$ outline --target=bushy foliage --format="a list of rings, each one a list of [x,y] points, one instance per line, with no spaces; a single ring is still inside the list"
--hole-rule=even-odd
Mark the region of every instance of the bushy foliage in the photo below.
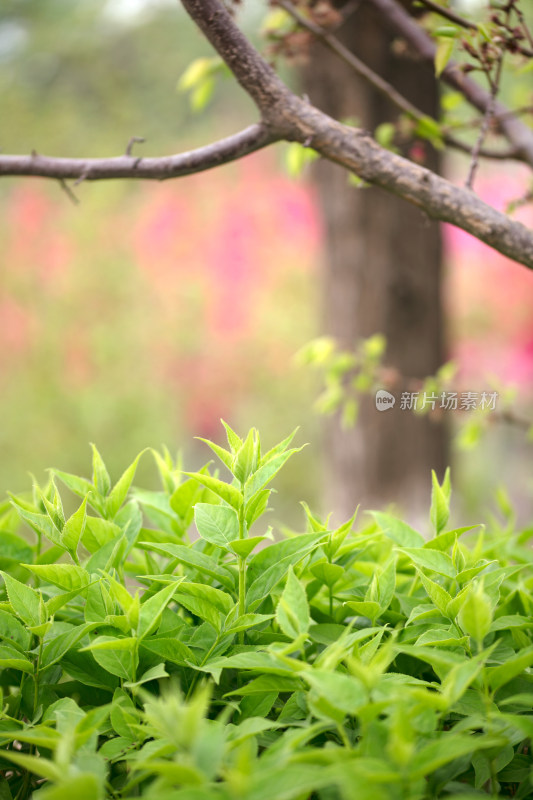
[[[428,541],[402,520],[383,512],[371,512],[370,521],[355,529],[355,517],[335,529],[305,506],[306,532],[285,531],[275,539],[260,521],[270,501],[270,483],[294,452],[291,436],[264,454],[254,428],[243,440],[227,426],[228,449],[206,441],[229,474],[226,481],[209,464],[196,473],[184,472],[168,453],[153,453],[163,486],[159,492],[132,488],[139,456],[113,486],[100,453],[93,447],[93,481],[55,470],[47,487],[4,503],[0,520],[0,563],[3,585],[0,606],[0,682],[3,694],[0,727],[0,798],[143,798],[181,800],[336,800],[495,796],[533,797],[529,740],[533,733],[532,699],[531,530],[448,528],[451,478],[433,482],[430,516],[434,536]],[[82,500],[72,514],[65,514],[59,484]]]

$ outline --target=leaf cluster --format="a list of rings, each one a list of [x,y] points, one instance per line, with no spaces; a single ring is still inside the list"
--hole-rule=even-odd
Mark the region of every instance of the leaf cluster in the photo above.
[[[264,526],[252,531],[267,510],[274,476],[298,449],[291,447],[293,435],[265,453],[254,428],[242,439],[227,425],[227,447],[206,441],[220,462],[223,476],[209,464],[197,472],[184,472],[168,451],[152,452],[162,488],[151,492],[133,485],[139,456],[113,485],[100,453],[94,446],[92,480],[53,470],[49,484],[0,506],[0,709],[0,797],[55,800],[145,797],[154,800],[268,800],[346,800],[496,796],[531,797],[533,674],[530,530],[448,527],[451,491],[449,471],[441,483],[433,474],[430,519],[434,535],[428,540],[398,517],[377,510],[356,527],[356,516],[337,528],[304,506],[306,526],[302,532],[286,530],[272,541]],[[59,484],[82,500],[75,513],[65,519]]]

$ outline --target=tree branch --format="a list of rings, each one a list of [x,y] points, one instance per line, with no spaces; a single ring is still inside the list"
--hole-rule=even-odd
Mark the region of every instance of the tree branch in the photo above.
[[[118,178],[149,179],[162,180],[184,176],[207,170],[220,165],[228,163],[272,144],[276,139],[264,124],[255,124],[236,134],[201,148],[175,155],[151,158],[140,158],[128,154],[117,157],[103,158],[59,158],[46,156],[35,153],[29,156],[19,155],[0,155],[0,176],[35,176],[58,179],[63,182],[67,179],[72,179],[93,181]]]
[[[298,142],[314,149],[324,157],[350,170],[366,181],[387,190],[414,204],[433,219],[451,223],[463,229],[507,256],[533,269],[533,232],[487,205],[469,190],[455,186],[424,168],[381,147],[366,133],[337,122],[291,92],[244,37],[223,5],[217,0],[182,0],[183,4],[259,107],[264,121],[217,143],[184,154],[158,158],[135,158],[127,155],[106,159],[81,159],[51,158],[34,154],[30,156],[0,156],[0,175],[32,175],[58,179],[96,180],[110,178],[129,178],[164,179],[187,175],[227,163],[282,139]]]
[[[370,0],[381,13],[384,20],[392,30],[403,37],[418,53],[425,60],[433,64],[437,46],[403,7],[395,0]],[[533,168],[533,131],[519,119],[509,116],[507,107],[500,102],[496,102],[493,109],[495,116],[499,118],[499,128],[522,159]],[[461,93],[469,103],[484,114],[491,101],[490,93],[465,75],[456,62],[450,61],[441,74],[441,79]]]

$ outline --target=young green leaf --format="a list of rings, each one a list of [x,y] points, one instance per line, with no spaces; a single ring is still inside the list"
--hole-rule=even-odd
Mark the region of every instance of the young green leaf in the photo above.
[[[209,475],[201,473],[194,473],[184,472],[187,476],[197,481],[220,497],[235,509],[239,509],[243,502],[243,497],[241,492],[235,487]]]
[[[66,522],[62,530],[60,538],[62,544],[76,560],[77,556],[77,550],[80,539],[83,537],[86,521],[86,509],[87,499],[85,498],[78,509]]]
[[[239,537],[239,523],[236,511],[228,506],[217,505],[213,505],[205,503],[197,503],[194,512],[195,523],[199,534],[205,540],[225,549],[229,549],[230,542],[231,542]]]
[[[432,469],[432,490],[430,516],[431,522],[435,531],[435,535],[438,536],[444,528],[448,520],[450,512],[449,506],[450,498],[450,472],[448,467],[442,486],[439,483],[435,471]]]
[[[134,478],[138,463],[145,450],[143,450],[134,460],[130,466],[126,469],[111,491],[105,502],[105,506],[106,516],[113,520],[126,498]]]
[[[22,583],[4,571],[0,571],[6,587],[8,600],[16,615],[28,626],[34,626],[39,624],[43,621],[40,616],[40,598],[39,593],[29,586]]]
[[[93,465],[93,483],[99,495],[106,497],[109,492],[111,487],[111,482],[110,477],[103,460],[98,450],[95,445],[91,443],[93,457],[92,461]]]
[[[283,632],[292,639],[308,632],[310,621],[309,606],[304,588],[294,573],[292,565],[290,565],[288,571],[286,584],[276,609],[276,620]]]
[[[238,481],[243,485],[250,475],[258,467],[254,457],[256,452],[255,443],[256,432],[253,427],[249,432],[243,444],[236,453],[233,466],[233,473]]]

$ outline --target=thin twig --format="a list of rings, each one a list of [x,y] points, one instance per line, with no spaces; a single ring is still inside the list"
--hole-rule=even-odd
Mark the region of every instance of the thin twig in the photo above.
[[[432,0],[417,0],[423,5],[432,11],[463,28],[467,29],[478,30],[478,26],[474,23],[466,19],[449,9],[440,5]]]
[[[62,189],[67,195],[72,203],[75,205],[79,205],[79,200],[70,187],[67,182],[64,178],[59,178],[59,182]]]
[[[492,121],[496,123],[520,116],[522,115],[533,114],[533,105],[527,105],[504,113],[492,115]],[[453,130],[463,130],[471,128],[477,128],[483,123],[483,117],[477,117],[467,121],[454,123],[445,128],[446,132]]]
[[[132,155],[132,149],[134,144],[137,143],[143,143],[146,141],[145,138],[136,136],[132,136],[130,139],[126,148],[125,155],[129,157],[133,156]]]
[[[487,106],[479,133],[472,152],[472,157],[466,182],[466,188],[472,189],[475,176],[479,163],[479,155],[484,141],[489,129],[491,120],[493,114],[497,95],[499,91],[505,54],[505,50],[502,46],[499,53],[494,78],[492,78],[490,65],[485,67],[485,71],[490,88],[490,100]],[[506,16],[506,21],[508,21],[509,15],[509,10]]]

